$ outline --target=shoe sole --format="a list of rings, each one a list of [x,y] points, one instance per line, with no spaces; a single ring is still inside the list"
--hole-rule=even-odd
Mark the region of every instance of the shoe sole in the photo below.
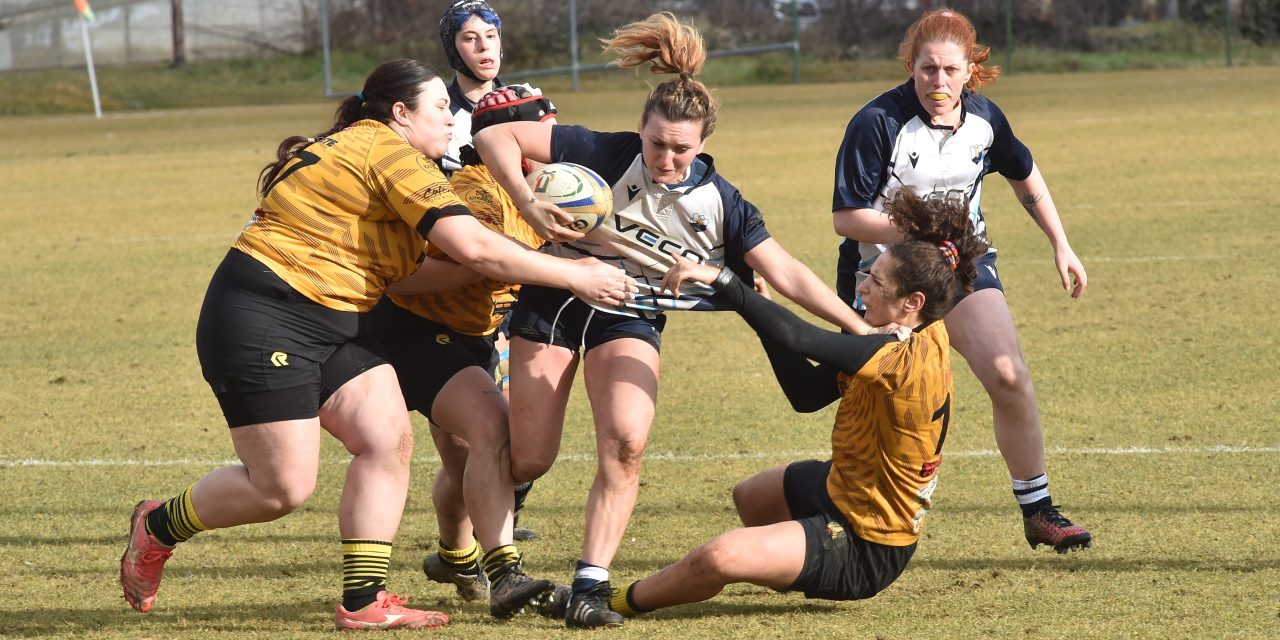
[[[523,601],[519,607],[509,610],[504,607],[496,607],[492,602],[492,590],[490,591],[491,595],[491,601],[490,614],[495,618],[502,620],[508,620],[523,612],[527,607],[538,608],[544,598],[551,597],[554,593],[556,585],[552,582],[547,580],[539,580],[546,584]]]
[[[1040,545],[1051,546],[1058,554],[1066,554],[1073,551],[1080,551],[1092,547],[1092,542],[1091,535],[1087,534],[1075,536],[1066,539],[1057,545],[1053,545],[1047,542],[1035,542],[1028,540],[1028,543],[1034,552]]]

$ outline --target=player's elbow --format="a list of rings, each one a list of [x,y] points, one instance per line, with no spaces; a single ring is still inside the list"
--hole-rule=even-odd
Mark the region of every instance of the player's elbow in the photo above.
[[[833,212],[832,217],[833,229],[836,234],[843,237],[857,240],[859,232],[863,230],[859,224],[860,220],[857,214],[857,210],[851,209],[841,209]]]

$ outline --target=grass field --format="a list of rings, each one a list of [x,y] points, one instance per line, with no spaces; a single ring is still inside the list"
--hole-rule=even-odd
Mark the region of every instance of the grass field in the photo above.
[[[839,605],[737,585],[717,599],[636,619],[610,637],[1089,638],[1272,638],[1280,621],[1280,512],[1275,505],[1280,443],[1276,364],[1280,349],[1280,242],[1275,123],[1280,117],[1275,67],[1006,77],[989,91],[1036,155],[1091,279],[1086,297],[1074,302],[1057,286],[1047,242],[996,177],[989,181],[985,203],[1010,302],[1033,370],[1046,426],[1052,487],[1067,514],[1094,530],[1095,548],[1068,556],[1027,549],[1002,461],[995,452],[987,400],[958,359],[956,411],[932,511],[918,552],[900,581],[874,599]],[[319,489],[303,509],[275,523],[202,534],[174,555],[153,613],[135,614],[121,600],[115,577],[131,504],[143,497],[166,498],[233,455],[221,415],[199,372],[193,344],[196,316],[209,275],[254,207],[253,180],[281,137],[326,129],[333,104],[141,112],[137,114],[0,118],[0,501],[0,591],[10,595],[0,617],[0,635],[93,638],[329,638],[340,569],[335,513],[345,457],[336,442],[326,442]],[[614,567],[615,584],[643,576],[736,522],[728,494],[734,482],[770,465],[826,454],[832,410],[806,416],[791,414],[749,329],[731,314],[673,316],[664,341],[663,388],[635,516]],[[772,234],[825,278],[833,278],[836,241],[829,224],[832,158],[850,114],[889,83],[724,88],[722,120],[708,147],[722,171],[765,211]],[[589,415],[579,392],[571,405],[562,459],[532,493],[524,522],[543,537],[524,546],[530,573],[567,581],[581,541],[582,505],[594,466]],[[427,581],[416,568],[435,534],[427,487],[436,463],[424,432],[415,460],[415,486],[397,545],[390,586],[417,604],[449,611],[456,623],[433,637],[551,637],[570,633],[554,622],[529,617],[495,624],[482,607],[460,607],[451,590]],[[564,121],[624,130],[635,126],[644,87],[628,91],[554,95]]]

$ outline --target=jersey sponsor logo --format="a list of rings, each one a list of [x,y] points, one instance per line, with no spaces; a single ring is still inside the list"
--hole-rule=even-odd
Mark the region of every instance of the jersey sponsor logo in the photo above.
[[[627,191],[628,202],[634,200],[636,196],[640,191],[640,187],[635,185],[629,185],[626,187]]]
[[[912,168],[915,168],[919,159],[919,154],[913,151],[909,153],[909,160]]]
[[[279,351],[271,353],[270,360],[274,367],[282,367],[289,366],[288,357],[288,353]]]
[[[617,232],[621,235],[632,238],[642,245],[654,248],[665,255],[676,254],[699,263],[705,262],[706,258],[692,249],[685,247],[672,238],[654,232],[635,223],[624,222],[621,217],[616,215],[612,217]]]
[[[452,340],[450,335],[446,333],[440,333],[435,336],[435,343],[442,345],[447,345],[451,344]]]
[[[427,186],[414,193],[407,196],[404,202],[406,204],[417,202],[428,203],[444,195],[449,194],[452,196],[453,192],[451,186],[446,182],[439,182]]]

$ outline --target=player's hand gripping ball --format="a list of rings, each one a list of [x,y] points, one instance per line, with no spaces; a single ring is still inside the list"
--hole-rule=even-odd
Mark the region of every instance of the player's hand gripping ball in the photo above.
[[[611,214],[613,206],[612,192],[608,184],[597,174],[587,167],[571,163],[563,162],[544,165],[528,174],[527,179],[536,199],[553,204],[572,216],[574,221],[566,226],[576,231],[586,233],[600,226]]]

